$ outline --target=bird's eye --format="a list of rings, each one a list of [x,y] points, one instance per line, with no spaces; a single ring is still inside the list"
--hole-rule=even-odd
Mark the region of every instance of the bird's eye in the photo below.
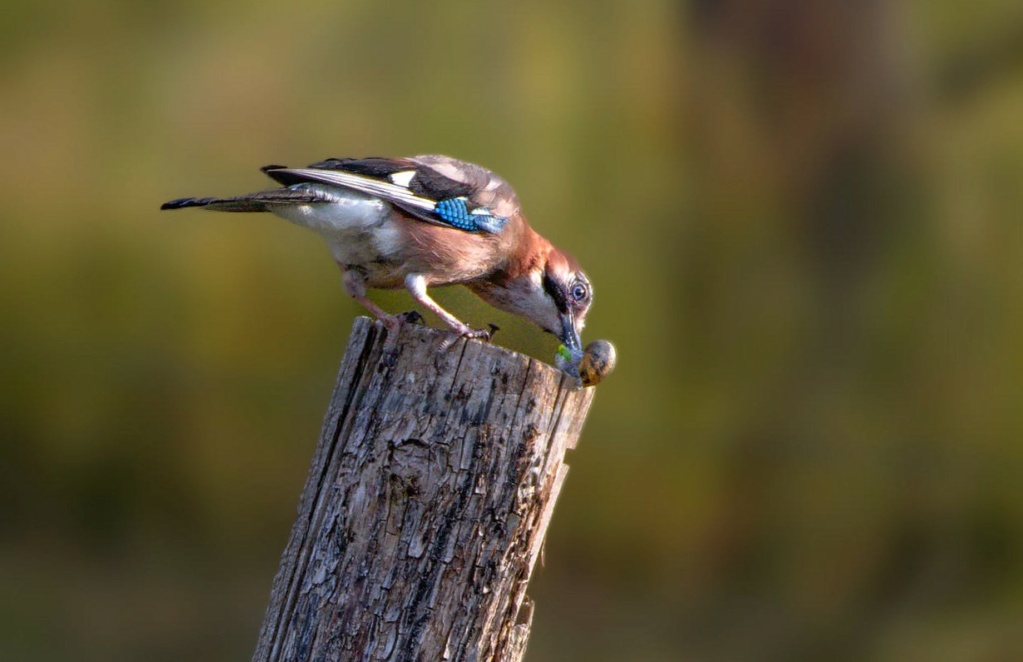
[[[589,291],[585,284],[578,282],[571,287],[571,295],[574,300],[578,302],[584,301],[589,295]]]

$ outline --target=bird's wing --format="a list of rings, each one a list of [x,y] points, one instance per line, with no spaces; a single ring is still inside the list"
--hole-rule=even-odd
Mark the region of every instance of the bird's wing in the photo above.
[[[325,183],[361,192],[387,201],[421,220],[470,232],[499,233],[509,219],[490,210],[485,201],[494,197],[488,187],[493,179],[504,182],[481,167],[442,157],[417,157],[412,159],[402,158],[330,159],[302,168],[267,166],[262,171],[285,187],[307,182]],[[443,162],[431,162],[430,159],[447,159]],[[462,169],[452,168],[450,164],[458,164]],[[443,173],[435,164],[445,167]]]

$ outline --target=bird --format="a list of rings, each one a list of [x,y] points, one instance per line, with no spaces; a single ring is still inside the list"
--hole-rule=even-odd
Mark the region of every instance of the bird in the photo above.
[[[490,339],[496,327],[476,330],[443,308],[429,295],[429,287],[463,285],[490,305],[530,321],[560,339],[559,355],[570,360],[557,362],[564,372],[573,375],[583,354],[581,335],[593,296],[593,287],[575,258],[555,246],[529,226],[515,191],[503,178],[482,166],[441,155],[421,155],[408,157],[329,158],[300,169],[271,164],[260,169],[280,187],[232,197],[186,197],[165,202],[160,209],[200,208],[226,212],[269,212],[321,235],[341,270],[344,290],[390,330],[396,330],[404,317],[387,313],[367,296],[367,289],[406,289],[419,304],[436,314],[457,337]]]

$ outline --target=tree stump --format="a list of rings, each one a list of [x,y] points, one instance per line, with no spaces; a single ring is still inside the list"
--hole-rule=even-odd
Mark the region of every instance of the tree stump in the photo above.
[[[522,660],[532,619],[532,605],[524,595],[567,470],[564,453],[576,444],[594,389],[580,389],[550,365],[493,345],[463,340],[443,349],[449,333],[411,324],[403,324],[396,339],[385,348],[386,329],[366,318],[356,319],[300,502],[299,511],[277,573],[253,662],[380,660],[403,661]]]

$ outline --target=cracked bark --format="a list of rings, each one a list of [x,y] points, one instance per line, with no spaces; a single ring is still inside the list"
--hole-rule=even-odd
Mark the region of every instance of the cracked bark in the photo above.
[[[406,323],[398,333],[396,353],[384,353],[384,328],[360,317],[353,329],[299,505],[299,510],[275,580],[253,662],[358,660],[425,661],[522,660],[532,619],[532,604],[525,595],[566,471],[564,452],[576,444],[594,389],[578,390],[553,367],[496,346],[468,340],[442,351],[447,333]]]

